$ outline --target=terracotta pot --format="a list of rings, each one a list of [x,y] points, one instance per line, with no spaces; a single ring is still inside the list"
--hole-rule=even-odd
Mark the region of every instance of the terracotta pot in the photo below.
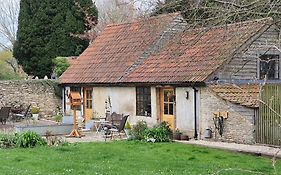
[[[177,133],[174,133],[173,135],[173,139],[176,140],[181,140],[181,134]]]
[[[181,140],[189,140],[189,137],[186,135],[183,134],[180,136]]]

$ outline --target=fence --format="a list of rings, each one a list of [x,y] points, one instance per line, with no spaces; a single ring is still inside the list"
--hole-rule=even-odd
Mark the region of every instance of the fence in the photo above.
[[[278,145],[281,146],[281,92],[281,85],[276,85],[270,84],[264,86],[260,94],[260,104],[256,122],[256,139],[257,143],[274,145]]]

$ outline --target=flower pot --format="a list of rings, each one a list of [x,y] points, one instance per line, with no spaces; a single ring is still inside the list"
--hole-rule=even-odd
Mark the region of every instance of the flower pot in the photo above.
[[[131,129],[124,129],[124,130],[125,133],[128,139],[130,136]]]
[[[176,140],[181,140],[181,134],[179,133],[174,133],[173,135],[173,139]]]
[[[38,120],[39,114],[32,114],[32,119],[34,120]]]
[[[181,140],[189,140],[189,137],[186,135],[183,134],[180,136]]]

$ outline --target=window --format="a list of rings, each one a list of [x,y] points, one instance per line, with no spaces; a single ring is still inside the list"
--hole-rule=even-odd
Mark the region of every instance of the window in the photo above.
[[[260,79],[266,79],[270,80],[279,79],[279,55],[262,55],[260,58]]]
[[[86,108],[88,109],[92,109],[92,90],[85,90],[86,95],[85,93],[86,97],[85,95],[86,99],[85,97],[86,103]]]
[[[151,116],[151,92],[150,87],[137,87],[136,90],[136,114],[140,116]]]

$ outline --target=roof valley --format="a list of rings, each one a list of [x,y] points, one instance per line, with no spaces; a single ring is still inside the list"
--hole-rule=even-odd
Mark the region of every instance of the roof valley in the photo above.
[[[148,47],[148,49],[144,51],[142,55],[131,65],[119,79],[118,81],[123,82],[123,79],[125,79],[129,73],[133,71],[141,65],[142,65],[143,62],[153,54],[156,53],[160,52],[168,43],[170,39],[171,39],[177,34],[184,31],[186,28],[187,24],[180,14],[177,16],[176,16],[166,29],[167,30],[163,31],[158,39]]]

